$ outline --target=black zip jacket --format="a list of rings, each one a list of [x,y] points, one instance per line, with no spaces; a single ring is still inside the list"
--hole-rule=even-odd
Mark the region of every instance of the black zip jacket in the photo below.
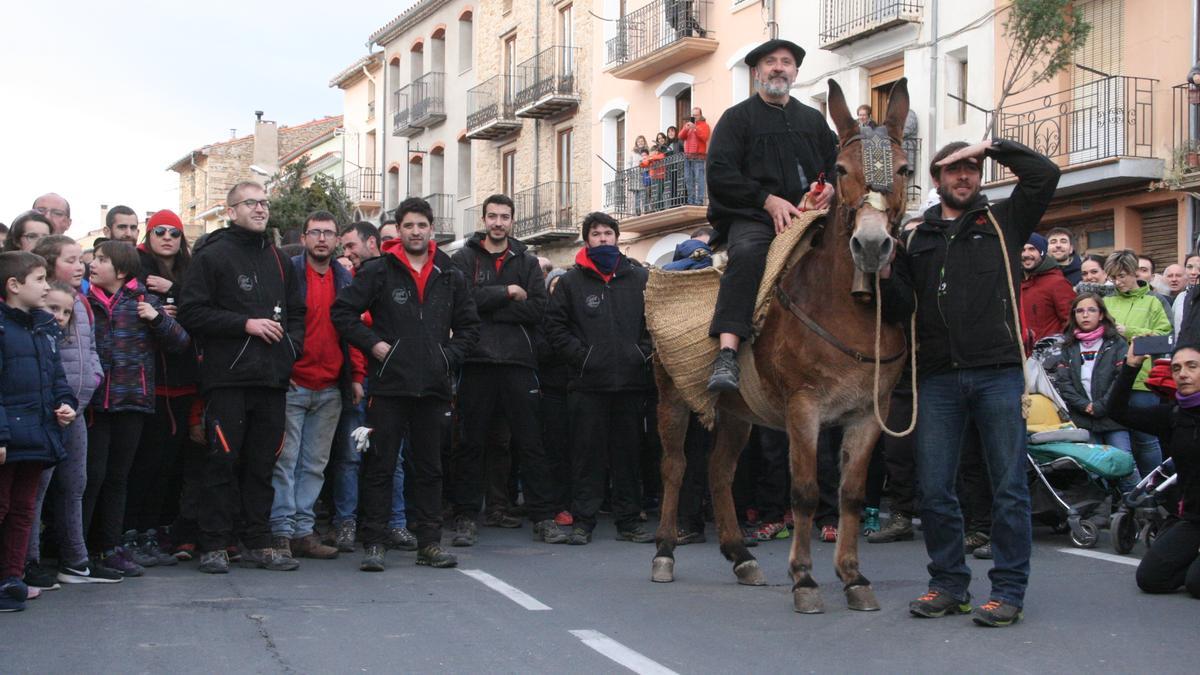
[[[430,396],[450,400],[452,373],[460,367],[478,340],[480,322],[466,280],[444,252],[436,251],[428,264],[434,265],[425,287],[423,302],[419,299],[416,282],[395,251],[403,248],[399,239],[386,243],[383,255],[364,263],[350,285],[339,292],[331,311],[332,322],[341,335],[367,357],[371,396]],[[372,349],[380,340],[391,344],[391,349],[382,362],[373,357]],[[360,318],[364,311],[370,311],[373,324],[368,328]]]
[[[521,241],[510,238],[508,250],[503,253],[500,271],[496,272],[495,257],[483,247],[484,233],[477,233],[450,259],[465,277],[481,322],[479,340],[466,358],[466,363],[480,363],[518,365],[537,369],[538,363],[534,334],[543,321],[547,300],[544,277],[537,259]],[[525,301],[511,301],[507,293],[507,285],[519,285],[529,295]]]
[[[1076,426],[1096,432],[1118,431],[1125,428],[1108,417],[1109,401],[1117,379],[1118,370],[1126,357],[1127,345],[1124,339],[1113,331],[1113,335],[1106,335],[1096,354],[1090,385],[1090,392],[1085,392],[1081,377],[1083,359],[1081,345],[1076,339],[1063,346],[1059,361],[1054,365],[1053,378],[1057,390],[1069,408],[1069,413]],[[1093,415],[1088,415],[1085,411],[1089,403],[1093,408]]]
[[[269,240],[265,233],[255,233],[234,224],[209,235],[202,245],[195,249],[180,292],[178,319],[195,341],[199,352],[202,392],[231,387],[265,387],[287,390],[293,364],[301,354],[304,338],[306,305],[289,261]],[[277,319],[285,329],[284,339],[273,344],[245,333],[245,321],[255,318]]]
[[[177,390],[195,386],[199,383],[198,350],[194,339],[186,349],[178,353],[157,349],[155,376],[155,388],[167,388]],[[141,265],[140,281],[145,285],[147,275],[159,275],[155,257],[149,252],[139,247],[138,251]],[[168,298],[172,298],[177,307],[180,300],[178,296],[182,286],[179,281],[175,281],[167,292],[159,294],[148,290],[148,294],[156,296],[164,306]]]
[[[1152,434],[1158,437],[1162,444],[1164,457],[1174,458],[1181,501],[1177,515],[1192,522],[1200,522],[1200,408],[1183,408],[1173,403],[1157,405],[1149,408],[1130,409],[1129,397],[1140,368],[1126,365],[1119,372],[1109,403],[1109,414],[1114,420],[1130,429]]]
[[[981,194],[955,221],[944,219],[940,203],[924,212],[925,222],[904,238],[906,245],[897,255],[890,278],[882,282],[883,302],[890,320],[904,320],[916,310],[918,333],[918,375],[922,378],[956,369],[1021,364],[1020,347],[999,238],[988,216],[989,208],[1004,233],[1017,302],[1022,275],[1021,251],[1054,196],[1060,171],[1050,160],[1014,140],[994,140],[986,155],[1012,170],[1019,179],[1010,198],[991,204]]]
[[[607,283],[582,252],[573,268],[560,278],[548,310],[545,325],[548,341],[568,365],[570,376],[568,388],[572,390],[607,392],[650,390],[653,386],[649,362],[652,348],[644,317],[644,291],[648,277],[648,271],[622,256],[613,276]]]

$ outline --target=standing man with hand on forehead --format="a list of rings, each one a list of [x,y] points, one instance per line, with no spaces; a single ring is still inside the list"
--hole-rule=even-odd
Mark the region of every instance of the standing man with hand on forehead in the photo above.
[[[201,392],[205,401],[205,423],[208,447],[200,477],[200,506],[198,510],[202,573],[228,573],[227,545],[240,538],[242,564],[280,571],[296,569],[298,564],[272,547],[269,522],[274,495],[272,480],[275,462],[284,442],[286,395],[293,366],[301,354],[305,333],[305,304],[292,265],[271,242],[267,228],[270,205],[262,185],[247,181],[234,186],[227,195],[228,226],[211,234],[196,248],[185,277],[177,317],[198,344],[200,351]]]
[[[747,55],[744,62],[753,69],[758,94],[726,110],[714,129],[708,149],[707,179],[709,198],[708,219],[728,244],[728,265],[722,278],[710,335],[719,338],[720,348],[707,388],[712,391],[737,390],[739,382],[737,355],[741,342],[749,338],[754,304],[772,239],[787,228],[820,173],[833,178],[838,149],[837,138],[820,112],[789,96],[805,51],[790,41],[778,39],[765,42]],[[834,202],[834,186],[830,182],[820,194],[809,198],[808,208],[826,209]]]

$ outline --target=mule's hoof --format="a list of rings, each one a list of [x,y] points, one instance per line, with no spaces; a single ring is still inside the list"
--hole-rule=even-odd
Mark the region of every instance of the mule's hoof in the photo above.
[[[849,609],[860,611],[880,611],[880,606],[872,589],[868,584],[848,587],[845,592]]]
[[[801,587],[793,590],[794,611],[798,613],[807,614],[818,614],[824,612],[823,602],[818,588]]]
[[[747,560],[735,566],[734,571],[739,584],[754,586],[766,586],[766,581],[757,560]]]
[[[661,583],[668,583],[673,582],[674,578],[673,574],[674,558],[663,556],[658,556],[653,559],[651,581]]]

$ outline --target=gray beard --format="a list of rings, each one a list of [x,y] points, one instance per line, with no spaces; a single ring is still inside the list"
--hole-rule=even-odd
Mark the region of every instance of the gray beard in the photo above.
[[[757,88],[762,92],[773,97],[782,97],[790,94],[790,84],[782,87],[777,87],[769,81],[767,82],[757,81]]]

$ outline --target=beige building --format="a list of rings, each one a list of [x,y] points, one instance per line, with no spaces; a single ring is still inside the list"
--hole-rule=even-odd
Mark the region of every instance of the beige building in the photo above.
[[[262,113],[256,113],[255,133],[202,147],[185,154],[167,168],[179,174],[179,213],[190,240],[225,225],[225,200],[228,190],[240,181],[264,182],[289,163],[306,154],[325,163],[329,159],[326,154],[334,151],[331,140],[342,123],[342,116],[327,117],[290,127],[278,127],[276,122],[262,119]]]
[[[382,182],[382,168],[379,162],[382,141],[379,103],[383,94],[383,52],[373,52],[355,61],[332,78],[328,86],[343,90],[343,126],[338,134],[341,146],[341,157],[336,176],[343,181],[349,198],[354,208],[354,218],[376,221],[383,207]]]
[[[473,204],[472,147],[466,135],[467,104],[466,93],[474,79],[475,12],[466,0],[418,0],[412,7],[370,35],[368,42],[382,48],[381,97],[377,102],[376,130],[381,139],[377,164],[383,168],[383,207],[389,211],[407,196],[423,197],[433,206],[435,235],[442,242],[456,240],[472,229],[465,222],[467,209]]]
[[[596,97],[591,90],[594,57],[592,3],[573,0],[481,0],[474,13],[475,23],[487,29],[476,32],[474,83],[467,93],[466,138],[471,140],[475,171],[473,203],[478,204],[491,193],[502,192],[513,197],[516,207],[514,236],[533,245],[560,264],[572,258],[583,215],[600,204],[592,198],[593,103]],[[472,223],[480,220],[477,208],[471,215]],[[472,224],[464,232],[476,229]]]

